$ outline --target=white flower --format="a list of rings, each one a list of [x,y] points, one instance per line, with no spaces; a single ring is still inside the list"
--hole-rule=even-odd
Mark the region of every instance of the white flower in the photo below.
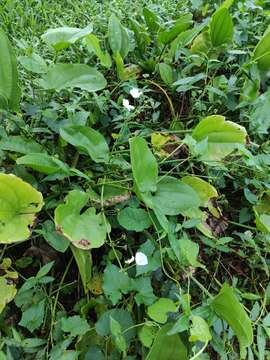
[[[127,99],[123,99],[123,106],[129,111],[131,111],[135,109],[135,107],[134,106],[129,104],[129,100]]]
[[[130,95],[134,98],[136,99],[140,97],[142,94],[142,92],[137,88],[132,88],[130,91]]]
[[[129,259],[125,261],[126,264],[130,264],[134,262],[135,260],[136,265],[139,266],[144,266],[148,264],[148,260],[147,256],[143,253],[141,252],[137,252],[135,255],[135,257],[133,256]]]
[[[143,266],[148,264],[148,260],[147,256],[143,253],[141,252],[137,252],[135,255],[135,259],[136,265]]]

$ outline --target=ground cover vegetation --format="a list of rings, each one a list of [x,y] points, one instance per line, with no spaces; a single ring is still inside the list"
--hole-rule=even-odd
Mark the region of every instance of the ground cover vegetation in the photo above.
[[[2,0],[0,6],[0,153],[1,162],[0,183],[0,360],[39,359],[62,360],[144,359],[149,360],[270,359],[270,293],[269,270],[270,232],[270,144],[269,140],[270,112],[269,76],[270,72],[270,1],[257,0],[239,1],[168,0],[76,1]]]

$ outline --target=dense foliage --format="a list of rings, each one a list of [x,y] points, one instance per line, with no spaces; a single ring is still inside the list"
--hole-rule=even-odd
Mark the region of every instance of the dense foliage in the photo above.
[[[0,327],[1,333],[0,360],[35,359],[63,360],[144,359],[148,360],[269,359],[270,315],[269,253],[270,249],[270,157],[269,153],[270,103],[269,83],[270,69],[270,1],[260,0],[237,1],[169,0],[150,1],[136,0],[107,1],[65,0],[61,1],[3,0],[0,5],[0,154],[1,162],[0,185]]]

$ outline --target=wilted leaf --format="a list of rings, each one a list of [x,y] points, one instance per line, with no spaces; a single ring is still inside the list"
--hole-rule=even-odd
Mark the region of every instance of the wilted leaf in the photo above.
[[[107,84],[106,80],[102,74],[97,70],[85,64],[57,64],[50,67],[48,71],[39,82],[40,86],[47,90],[52,89],[57,90],[78,88],[84,90],[91,92],[95,92],[101,90],[105,88]]]
[[[65,204],[60,204],[55,211],[55,222],[57,230],[59,231],[71,241],[73,245],[81,249],[86,249],[97,248],[103,245],[106,239],[106,235],[110,230],[110,226],[105,217],[102,213],[96,214],[96,209],[92,207],[81,213],[81,210],[86,206],[90,196],[86,193],[78,190],[71,190],[65,199]]]
[[[0,174],[0,239],[0,243],[11,243],[25,240],[29,237],[31,232],[30,227],[34,224],[35,216],[41,209],[43,205],[43,199],[42,194],[35,189],[29,184],[17,177],[11,174]]]
[[[92,269],[93,265],[92,258],[90,250],[84,250],[75,246],[71,245],[71,249],[77,265],[79,270],[79,272],[84,289],[85,294],[89,291],[91,279],[92,279]]]

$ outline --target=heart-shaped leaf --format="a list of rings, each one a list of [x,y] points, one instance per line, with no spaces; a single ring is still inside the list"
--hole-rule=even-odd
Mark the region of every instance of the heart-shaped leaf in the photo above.
[[[11,243],[25,240],[29,237],[31,232],[30,227],[34,224],[35,218],[35,214],[39,212],[43,205],[43,199],[42,194],[35,189],[29,184],[25,182],[21,179],[11,174],[0,174],[0,243]]]
[[[245,144],[247,135],[246,130],[244,127],[230,121],[225,121],[225,117],[220,115],[213,115],[205,118],[196,126],[192,133],[192,137],[199,142],[205,141],[207,142],[204,151],[200,155],[200,159],[204,161],[219,161],[237,149],[238,145]]]
[[[39,82],[40,86],[41,86],[45,89],[53,89],[57,90],[79,88],[90,92],[94,92],[105,88],[107,84],[106,80],[102,74],[96,69],[85,64],[57,64],[51,67],[50,67],[48,71]]]
[[[60,232],[70,240],[73,245],[81,249],[86,249],[97,248],[103,245],[105,241],[107,233],[110,232],[110,225],[102,213],[96,214],[96,209],[92,207],[81,213],[82,209],[86,206],[90,196],[86,193],[78,190],[71,190],[65,199],[65,203],[58,206],[55,211],[55,218],[54,218],[57,229]]]

